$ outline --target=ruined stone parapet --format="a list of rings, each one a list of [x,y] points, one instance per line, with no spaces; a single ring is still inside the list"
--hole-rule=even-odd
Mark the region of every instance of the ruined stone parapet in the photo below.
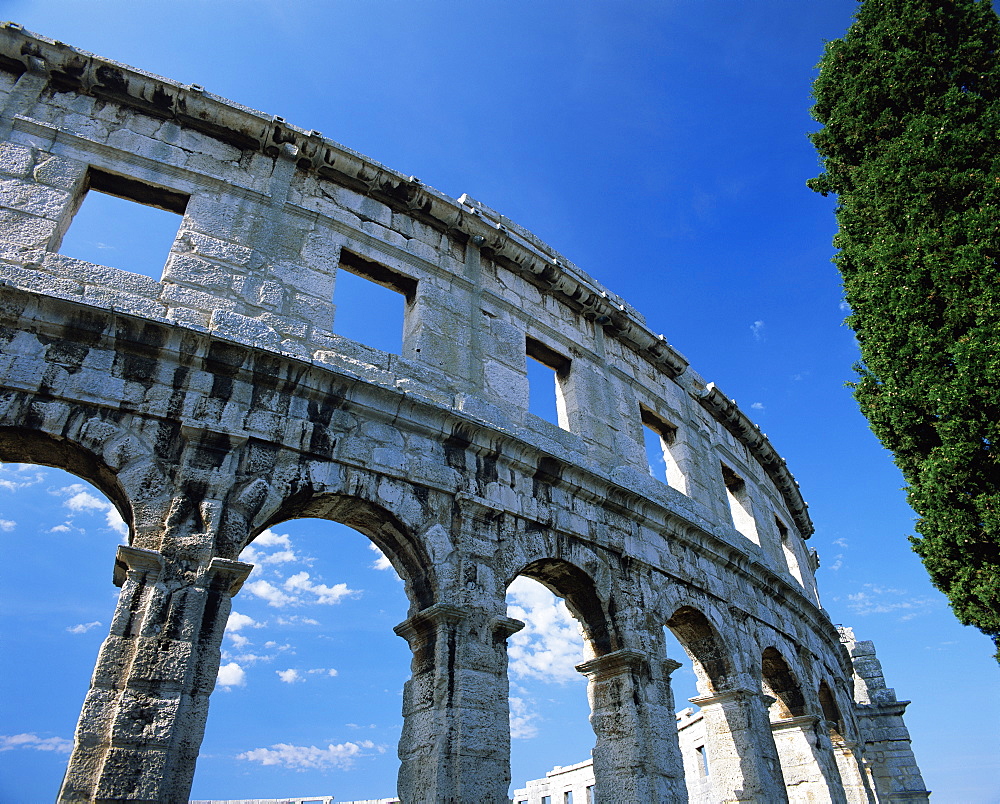
[[[894,690],[886,685],[881,665],[872,642],[856,640],[853,628],[839,627],[842,642],[849,652],[854,667],[855,703],[854,711],[857,717],[867,765],[880,794],[879,800],[896,802],[913,801],[928,801],[930,793],[926,789],[911,746],[910,736],[902,717],[910,701],[898,701]]]
[[[180,800],[187,795],[215,678],[225,617],[249,567],[236,559],[264,528],[301,515],[334,519],[362,531],[385,553],[405,582],[411,612],[397,631],[413,649],[413,674],[406,688],[399,792],[402,801],[504,802],[509,777],[505,638],[520,626],[505,616],[504,589],[519,573],[541,580],[565,598],[584,626],[595,737],[594,767],[600,801],[682,800],[685,785],[662,629],[670,626],[695,658],[716,798],[778,800],[808,786],[812,800],[870,801],[858,770],[863,751],[851,690],[855,669],[819,601],[807,539],[814,529],[796,482],[764,434],[622,300],[521,227],[466,195],[456,200],[322,136],[206,93],[6,25],[0,38],[0,459],[64,466],[106,491],[131,529],[114,571],[123,593],[79,725],[62,800]],[[158,280],[60,255],[62,240],[89,189],[178,212],[179,228]],[[402,293],[407,303],[399,354],[383,352],[334,333],[334,287],[340,271],[356,274]],[[527,357],[552,367],[559,396],[559,427],[528,413]],[[648,472],[642,428],[658,433],[669,470],[663,483]],[[835,719],[845,748],[832,744],[818,724]]]

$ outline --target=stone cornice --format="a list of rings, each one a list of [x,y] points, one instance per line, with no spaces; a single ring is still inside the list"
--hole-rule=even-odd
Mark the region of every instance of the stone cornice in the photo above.
[[[808,539],[815,530],[798,486],[784,460],[773,447],[765,434],[739,408],[735,402],[724,394],[714,383],[710,383],[704,392],[697,397],[700,404],[747,448],[764,469],[784,499],[802,537]]]

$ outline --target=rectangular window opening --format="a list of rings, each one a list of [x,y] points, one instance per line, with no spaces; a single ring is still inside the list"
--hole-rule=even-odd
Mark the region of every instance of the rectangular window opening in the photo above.
[[[85,185],[85,193],[59,246],[59,253],[89,262],[111,267],[161,280],[164,266],[177,234],[190,196],[91,167]]]
[[[565,395],[565,385],[569,377],[571,360],[531,337],[526,338],[527,371],[529,387],[529,412],[566,430],[570,430]]]
[[[398,273],[384,266],[343,249],[335,282],[334,302],[336,306],[333,331],[337,334],[384,352],[402,355],[407,313],[416,296],[417,280]]]
[[[758,545],[760,544],[759,537],[753,515],[751,502],[746,487],[745,481],[730,468],[722,462],[721,468],[733,521],[736,530]]]
[[[782,549],[790,574],[797,580],[800,585],[804,587],[804,582],[800,566],[791,538],[789,530],[779,518],[775,514],[775,524],[780,537]]]
[[[594,784],[586,787],[587,804],[596,804],[596,799],[595,788]]]
[[[699,775],[706,778],[709,774],[709,770],[707,753],[705,745],[702,745],[695,748],[699,756],[698,766],[699,770]]]
[[[640,415],[643,426],[645,450],[650,474],[682,493],[687,493],[687,481],[676,459],[675,448],[677,437],[677,427],[663,419],[644,406],[640,406]]]

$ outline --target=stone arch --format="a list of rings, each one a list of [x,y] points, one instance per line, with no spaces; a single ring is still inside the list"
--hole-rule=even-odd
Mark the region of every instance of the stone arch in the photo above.
[[[734,682],[735,670],[730,650],[721,636],[719,631],[702,611],[690,605],[683,605],[675,611],[666,623],[694,663],[699,689],[704,694],[709,695],[718,693],[728,688]]]
[[[772,707],[772,712],[776,719],[786,719],[800,717],[806,714],[806,702],[799,682],[780,652],[772,646],[765,649],[762,654],[761,666],[762,682],[765,693],[776,699]]]
[[[404,582],[412,610],[419,611],[433,605],[436,599],[436,583],[434,565],[426,546],[398,516],[383,506],[357,496],[327,492],[314,492],[307,490],[286,499],[282,505],[261,524],[252,530],[246,544],[267,528],[292,519],[311,517],[339,522],[352,528],[366,536],[384,553]]]
[[[840,708],[829,686],[824,679],[819,684],[817,695],[823,716],[829,728],[838,736],[843,735],[844,729],[843,719]]]
[[[35,430],[18,427],[0,427],[0,462],[32,463],[65,470],[91,483],[107,497],[116,507],[129,528],[130,542],[135,534],[132,501],[116,474],[99,453],[73,441]]]
[[[585,642],[593,656],[600,656],[620,648],[620,641],[611,622],[609,609],[614,609],[611,600],[606,608],[598,593],[597,585],[591,575],[567,559],[545,558],[530,562],[508,580],[507,586],[516,577],[522,575],[540,583],[566,602],[567,607],[583,628]]]

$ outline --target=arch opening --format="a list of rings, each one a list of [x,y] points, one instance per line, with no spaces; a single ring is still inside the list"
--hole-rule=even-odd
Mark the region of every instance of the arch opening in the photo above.
[[[712,800],[712,770],[710,757],[718,752],[700,706],[692,700],[721,693],[729,687],[733,672],[727,649],[716,629],[705,614],[690,605],[678,608],[664,626],[667,658],[681,660],[681,652],[687,656],[689,663],[683,662],[671,675],[671,686],[677,718],[678,738],[689,801],[696,802]]]
[[[714,626],[702,612],[690,606],[680,607],[665,624],[676,638],[693,663],[699,694],[703,696],[713,695],[724,690],[729,686],[732,675],[732,667],[727,649]]]
[[[133,520],[132,507],[127,494],[112,469],[94,452],[68,439],[56,438],[46,433],[19,427],[0,427],[0,464],[35,464],[61,470],[76,476],[94,487],[113,504],[117,511],[118,516],[127,527],[130,542],[133,532]]]
[[[769,647],[762,653],[762,675],[763,691],[776,700],[770,707],[772,720],[779,719],[788,719],[802,716],[806,713],[805,699],[800,686],[784,658],[774,647]]]
[[[410,676],[411,651],[392,629],[406,618],[412,603],[393,563],[368,535],[341,522],[299,515],[259,531],[241,553],[239,560],[254,564],[254,569],[235,598],[224,638],[219,675],[192,792],[197,799],[280,798],[301,792],[335,790],[338,799],[371,799],[396,796],[397,748],[402,728],[400,710],[403,685]],[[373,519],[366,526],[377,531]]]
[[[410,613],[415,613],[432,605],[434,601],[433,563],[423,545],[393,513],[360,497],[335,494],[317,494],[305,488],[290,499],[260,527],[252,533],[251,543],[264,531],[294,519],[313,518],[331,521],[345,526],[364,535],[382,554],[403,580],[411,606]]]
[[[823,716],[832,735],[838,738],[842,738],[844,728],[841,713],[831,690],[825,681],[821,681],[818,690],[818,698]]]
[[[508,638],[508,666],[511,745],[512,801],[531,800],[533,793],[523,786],[531,780],[545,779],[554,768],[582,767],[550,777],[558,789],[550,793],[553,800],[587,801],[594,789],[593,767],[590,763],[596,737],[589,721],[592,713],[587,691],[587,678],[575,669],[584,660],[607,653],[613,643],[607,627],[607,619],[591,578],[576,566],[562,560],[546,559],[527,564],[507,587],[507,615],[525,623],[525,628]]]
[[[91,480],[96,474],[81,448],[65,443],[46,444],[44,439],[26,438],[22,445],[11,439],[12,430],[6,429],[0,438],[0,450],[6,459],[13,455],[23,463],[0,463],[0,582],[4,604],[0,613],[0,673],[12,694],[6,696],[0,738],[0,775],[4,780],[4,796],[19,801],[55,800],[65,771],[81,709],[99,650],[107,635],[121,591],[112,582],[116,548],[130,534],[117,505]],[[72,472],[55,465],[60,462],[81,471]]]

